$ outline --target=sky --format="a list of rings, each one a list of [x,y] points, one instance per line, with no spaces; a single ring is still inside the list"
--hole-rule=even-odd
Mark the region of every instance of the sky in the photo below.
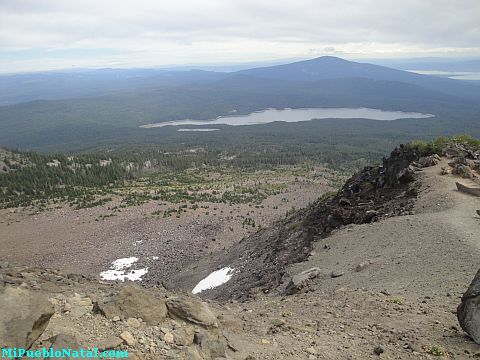
[[[250,0],[6,0],[0,0],[0,73],[60,69],[119,67],[157,67],[186,64],[222,64],[298,58],[302,59],[330,55],[351,59],[376,58],[446,57],[459,58],[480,58],[480,0]]]

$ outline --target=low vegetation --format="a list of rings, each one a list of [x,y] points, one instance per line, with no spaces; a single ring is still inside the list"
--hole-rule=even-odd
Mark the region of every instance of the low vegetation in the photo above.
[[[267,197],[284,193],[287,189],[286,179],[297,181],[308,174],[313,180],[320,178],[334,185],[340,183],[356,165],[346,164],[332,168],[318,160],[306,159],[293,166],[295,155],[284,153],[274,154],[266,152],[264,157],[257,154],[244,154],[234,157],[226,157],[220,152],[214,150],[186,149],[174,153],[150,149],[140,152],[134,152],[129,155],[124,152],[117,152],[67,155],[59,154],[48,155],[31,152],[3,151],[1,160],[8,166],[4,172],[0,173],[0,208],[31,207],[37,211],[47,210],[51,205],[65,203],[77,210],[103,205],[118,199],[118,208],[137,206],[149,201],[173,205],[170,209],[152,213],[164,217],[179,215],[187,210],[194,211],[209,204],[245,204],[259,208]],[[243,225],[255,227],[255,225],[247,222]]]

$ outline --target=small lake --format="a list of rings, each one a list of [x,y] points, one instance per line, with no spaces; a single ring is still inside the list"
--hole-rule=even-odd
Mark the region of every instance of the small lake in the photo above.
[[[389,111],[367,108],[314,108],[292,109],[288,108],[286,109],[269,109],[252,113],[247,115],[227,116],[209,120],[195,120],[189,119],[163,122],[145,125],[142,125],[143,128],[151,128],[169,126],[192,125],[229,125],[233,126],[263,124],[279,121],[284,122],[296,122],[307,121],[315,119],[325,119],[329,118],[342,119],[358,118],[367,119],[388,121],[407,118],[428,118],[435,115],[411,112],[393,111]]]
[[[451,79],[462,80],[476,81],[480,81],[480,72],[455,71],[447,71],[425,70],[408,70],[408,71],[424,75],[430,75],[442,77],[446,77]]]

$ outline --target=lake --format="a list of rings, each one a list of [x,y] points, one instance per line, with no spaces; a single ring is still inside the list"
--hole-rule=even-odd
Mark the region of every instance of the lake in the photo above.
[[[449,79],[463,80],[476,81],[480,81],[480,72],[455,71],[446,71],[426,70],[408,70],[408,71],[424,75],[430,75],[451,78]]]
[[[365,108],[314,108],[292,109],[289,108],[285,109],[269,109],[252,113],[247,115],[227,116],[209,120],[195,120],[191,119],[168,121],[140,126],[144,128],[152,128],[168,126],[195,125],[229,125],[233,126],[263,124],[279,121],[284,122],[295,122],[308,121],[314,119],[325,119],[330,118],[343,119],[358,118],[388,121],[407,118],[428,118],[435,115],[411,112],[393,111],[386,111],[377,109]]]

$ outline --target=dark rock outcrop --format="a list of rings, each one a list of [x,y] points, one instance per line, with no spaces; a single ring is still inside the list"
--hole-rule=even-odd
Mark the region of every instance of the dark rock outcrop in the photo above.
[[[433,154],[433,155],[421,157],[415,164],[422,168],[434,166],[440,162],[440,159],[439,155],[435,154]]]
[[[258,231],[230,248],[227,253],[208,261],[213,270],[219,266],[229,266],[242,271],[237,271],[229,282],[212,290],[206,290],[202,295],[220,299],[234,298],[240,300],[244,300],[259,290],[267,293],[272,291],[284,293],[292,278],[284,271],[288,265],[303,261],[309,256],[314,243],[330,235],[332,231],[348,224],[360,224],[374,222],[386,217],[409,214],[413,207],[417,192],[415,181],[416,173],[411,164],[427,154],[411,147],[401,146],[391,153],[390,157],[384,158],[381,165],[369,166],[352,176],[335,195],[321,198],[307,208],[300,210],[269,228]]]
[[[457,318],[463,330],[468,333],[477,344],[480,344],[480,269],[476,274],[468,289],[462,297],[461,302],[457,309]]]

